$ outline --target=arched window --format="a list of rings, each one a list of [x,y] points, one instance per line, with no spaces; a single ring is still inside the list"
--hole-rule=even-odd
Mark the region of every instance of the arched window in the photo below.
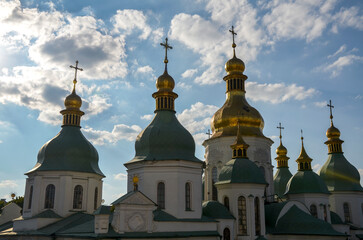
[[[246,198],[242,196],[241,195],[238,199],[238,234],[241,235],[247,235],[247,222],[246,205]]]
[[[230,240],[230,232],[229,228],[225,228],[223,231],[223,240]]]
[[[326,205],[323,206],[324,216],[324,220],[327,221],[328,220],[327,215],[327,209]]]
[[[44,208],[53,209],[54,207],[55,191],[55,186],[53,184],[49,184],[46,188],[45,197],[45,203]]]
[[[260,216],[260,214],[259,199],[260,198],[256,197],[254,202],[255,204],[254,203],[255,211],[255,235],[257,236],[261,235],[261,231]]]
[[[218,196],[217,189],[215,186],[215,184],[218,180],[218,176],[217,169],[216,167],[213,167],[212,172],[212,200],[218,201],[216,200],[218,200]]]
[[[165,184],[163,182],[159,182],[157,186],[157,204],[160,209],[165,209]]]
[[[186,183],[185,186],[185,209],[186,211],[190,211],[191,209],[191,188],[190,183]]]
[[[82,203],[83,191],[83,187],[80,185],[76,185],[78,186],[75,186],[74,190],[73,207],[75,209],[82,209]]]
[[[310,207],[310,211],[311,215],[317,218],[317,208],[315,204],[312,204]]]
[[[224,198],[224,205],[229,211],[229,199],[226,195]]]
[[[94,196],[94,210],[96,210],[98,206],[98,189],[96,186]]]
[[[350,211],[350,209],[348,203],[344,203],[343,206],[344,214],[345,222],[351,222]]]
[[[29,194],[28,209],[31,209],[32,203],[33,190],[33,186],[31,186],[30,189]]]

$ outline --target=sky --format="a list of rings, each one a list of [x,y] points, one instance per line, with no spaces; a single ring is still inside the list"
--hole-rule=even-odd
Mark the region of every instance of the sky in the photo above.
[[[26,172],[36,164],[38,150],[61,130],[61,118],[59,111],[64,109],[63,99],[71,92],[74,71],[68,67],[77,61],[84,71],[78,73],[77,94],[83,98],[82,110],[86,113],[81,120],[82,131],[98,150],[100,168],[106,176],[104,180],[103,198],[108,204],[126,192],[126,168],[122,165],[135,156],[134,144],[135,138],[150,122],[154,114],[155,102],[151,95],[156,91],[155,81],[163,72],[164,49],[159,45],[167,36],[173,49],[168,52],[168,71],[177,83],[174,90],[179,96],[174,103],[179,121],[193,134],[196,144],[196,156],[204,160],[204,148],[201,144],[206,139],[212,115],[225,103],[224,63],[232,57],[232,38],[229,30],[233,24],[236,33],[236,55],[245,62],[247,101],[260,112],[265,121],[264,134],[275,142],[271,148],[272,165],[276,166],[275,151],[279,141],[277,127],[280,121],[283,126],[283,143],[288,150],[290,171],[294,174],[297,168],[296,160],[301,149],[300,128],[304,130],[304,143],[307,153],[313,159],[312,166],[317,172],[327,159],[326,132],[330,125],[328,102],[331,98],[333,105],[334,125],[340,129],[344,155],[363,175],[363,2],[358,0],[344,1],[299,0],[247,1],[192,0],[176,1],[159,0],[141,1],[85,1],[63,0],[51,1],[19,0],[0,0],[0,198],[10,199],[10,193],[15,192],[19,197],[24,194]]]

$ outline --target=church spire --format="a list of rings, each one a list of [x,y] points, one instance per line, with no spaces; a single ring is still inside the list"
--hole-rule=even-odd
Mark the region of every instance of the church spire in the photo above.
[[[298,171],[312,171],[311,164],[312,160],[308,155],[305,150],[303,140],[303,132],[301,129],[301,141],[302,145],[300,154],[296,161],[298,164]]]
[[[83,69],[78,67],[78,59],[76,62],[76,66],[70,66],[70,68],[74,68],[75,70],[75,76],[73,82],[73,88],[72,93],[65,98],[64,104],[66,108],[60,112],[63,116],[63,126],[75,126],[80,127],[80,122],[81,116],[85,115],[84,114],[80,109],[82,105],[82,101],[80,97],[76,94],[77,72],[78,70],[83,71]]]
[[[158,91],[152,94],[154,95],[152,95],[156,100],[156,110],[154,111],[164,110],[175,111],[174,104],[175,99],[179,96],[175,93],[173,91],[175,84],[175,82],[173,78],[168,74],[167,69],[168,58],[167,57],[167,51],[173,47],[168,44],[168,38],[166,38],[165,43],[161,43],[159,44],[165,48],[165,60],[164,58],[165,68],[164,73],[160,76],[158,78],[156,82],[156,87]]]
[[[281,130],[285,128],[281,126],[281,123],[278,124],[280,125],[276,128],[279,128],[280,132],[280,137],[279,135],[280,141],[280,145],[277,147],[276,152],[277,156],[275,159],[277,162],[277,168],[285,167],[288,168],[288,163],[289,157],[287,157],[287,149],[283,146],[282,141],[282,137]]]
[[[248,158],[247,155],[247,150],[249,146],[243,139],[242,136],[240,129],[240,125],[238,121],[238,127],[236,140],[235,142],[231,147],[233,151],[232,158]]]
[[[331,100],[329,100],[329,104],[326,105],[330,108],[330,115],[331,125],[329,129],[327,130],[326,135],[328,137],[328,141],[325,142],[326,145],[328,145],[329,154],[332,153],[342,153],[342,143],[345,142],[341,140],[340,137],[340,133],[339,129],[336,128],[333,123],[333,119],[332,108],[334,108],[334,107],[331,102]]]

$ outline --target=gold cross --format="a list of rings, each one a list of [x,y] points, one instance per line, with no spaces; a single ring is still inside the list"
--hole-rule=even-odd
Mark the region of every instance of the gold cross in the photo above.
[[[231,30],[228,31],[232,33],[233,43],[233,45],[235,45],[234,36],[238,34],[234,31],[234,27],[232,26]]]
[[[164,63],[166,64],[168,63],[167,54],[168,49],[172,49],[172,46],[168,45],[168,38],[165,38],[165,43],[161,43],[159,44],[165,48],[165,56]]]
[[[281,130],[285,128],[281,126],[281,123],[278,124],[280,125],[276,128],[279,128],[280,132],[280,140],[282,138],[281,134]]]
[[[301,128],[301,139],[303,142],[304,137],[303,139],[303,130]]]
[[[332,108],[334,108],[334,107],[331,102],[331,100],[329,100],[329,104],[326,105],[330,108],[330,114],[331,124],[332,122],[333,117],[332,112]]]
[[[74,68],[75,70],[75,76],[73,81],[74,85],[74,89],[75,89],[75,85],[77,82],[77,70],[83,71],[83,69],[82,68],[78,68],[78,60],[76,60],[76,66],[75,67],[71,65],[70,64],[70,68]]]

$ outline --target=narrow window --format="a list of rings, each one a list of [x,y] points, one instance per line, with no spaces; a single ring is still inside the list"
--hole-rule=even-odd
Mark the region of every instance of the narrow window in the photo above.
[[[29,194],[28,209],[31,209],[32,203],[33,190],[33,186],[31,186],[30,189]]]
[[[241,196],[238,199],[238,234],[241,235],[247,235],[247,223],[246,206],[246,201],[245,197]]]
[[[76,209],[82,209],[82,203],[83,189],[81,185],[77,185],[76,187],[75,185],[74,191],[73,208]]]
[[[223,231],[223,240],[230,240],[230,232],[229,228],[225,228]]]
[[[157,186],[157,204],[160,209],[165,209],[165,184],[163,182],[159,182]]]
[[[310,211],[311,215],[315,217],[316,219],[317,217],[317,209],[316,205],[312,204],[310,207]]]
[[[305,164],[305,170],[309,169],[309,165],[306,161]]]
[[[216,167],[213,167],[212,172],[212,200],[217,201],[218,197],[217,188],[216,189],[215,184],[218,180],[218,176],[217,169]]]
[[[96,186],[94,196],[94,210],[96,210],[98,206],[98,189]]]
[[[190,183],[186,183],[185,186],[185,209],[186,211],[190,211],[191,209],[191,194]]]
[[[255,199],[255,205],[254,203],[255,211],[255,235],[257,236],[261,235],[261,231],[260,216],[259,199],[257,196]]]
[[[323,206],[324,214],[324,220],[327,221],[327,209],[326,205]]]
[[[350,209],[348,203],[344,203],[343,206],[344,214],[345,222],[346,222],[350,223],[351,221],[350,213]]]
[[[361,205],[362,214],[363,216],[363,202]]]
[[[55,186],[53,184],[49,184],[46,188],[45,197],[45,203],[44,208],[53,209],[54,207],[55,191]]]
[[[303,170],[304,166],[303,163],[300,163],[300,169],[298,170]]]
[[[229,199],[226,195],[224,198],[224,205],[229,211]]]
[[[242,149],[238,149],[238,153],[237,157],[242,157]]]

